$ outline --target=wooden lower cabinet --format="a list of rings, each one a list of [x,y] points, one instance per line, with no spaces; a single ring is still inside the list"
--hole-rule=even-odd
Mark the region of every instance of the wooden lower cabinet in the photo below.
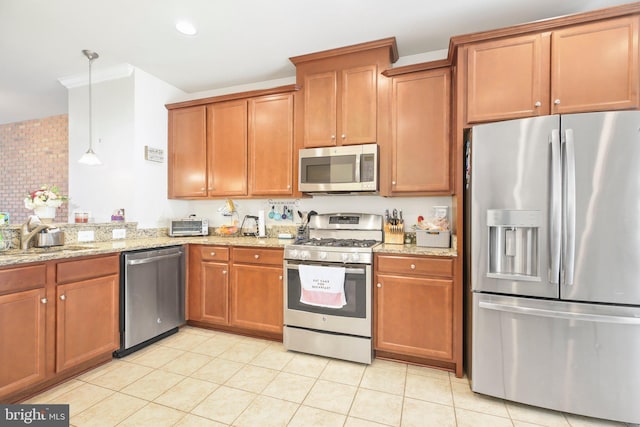
[[[195,325],[215,328],[247,334],[277,338],[282,337],[283,315],[283,253],[282,249],[238,247],[227,247],[200,245],[189,245],[189,321]]]
[[[118,316],[119,306],[119,276],[116,274],[57,286],[56,293],[57,306],[56,311],[56,373],[76,366],[83,362],[105,353],[110,353],[119,347],[119,320]]]
[[[234,265],[232,270],[231,313],[230,321],[232,325],[258,331],[271,332],[277,334],[282,334],[283,324],[283,271],[281,267],[258,265]]]
[[[114,254],[0,268],[0,403],[15,402],[91,367],[110,359],[112,353],[119,345],[119,254]]]
[[[45,364],[45,311],[47,304],[45,288],[39,288],[0,296],[0,401],[3,401],[3,397],[43,381],[46,377]]]
[[[258,331],[282,335],[283,323],[283,251],[279,249],[249,248],[238,247],[232,249],[231,309],[231,325]]]
[[[416,256],[376,255],[376,266],[374,294],[374,347],[376,351],[399,356],[399,358],[451,369],[455,369],[455,335],[453,260],[449,258]]]

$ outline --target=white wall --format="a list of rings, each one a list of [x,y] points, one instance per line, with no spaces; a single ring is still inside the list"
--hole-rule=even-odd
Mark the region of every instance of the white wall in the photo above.
[[[108,222],[114,209],[125,208],[127,221],[136,221],[140,228],[166,227],[169,219],[182,217],[192,214],[208,218],[213,226],[231,223],[232,218],[223,216],[217,209],[224,205],[224,200],[191,201],[167,200],[167,109],[163,106],[167,103],[244,91],[273,87],[295,83],[294,77],[198,93],[187,94],[143,71],[133,67],[133,74],[93,84],[93,121],[94,149],[104,164],[99,167],[80,166],[77,161],[88,146],[88,93],[86,85],[69,90],[69,165],[70,221],[73,221],[73,209],[90,210],[94,222]],[[290,199],[236,199],[240,220],[247,214],[257,215],[259,210],[270,211],[272,203],[280,210],[284,204],[301,211],[315,210],[320,213],[361,212],[383,214],[385,209],[402,209],[407,226],[415,223],[418,215],[428,216],[433,206],[451,206],[452,197],[415,197],[385,198],[377,196],[317,196],[312,198]],[[441,58],[447,54],[445,50],[402,58],[397,62],[403,65]],[[144,159],[144,146],[164,149],[164,162],[156,163]],[[297,217],[292,221],[267,220],[267,225],[288,225],[300,223]]]
[[[167,111],[163,104],[183,92],[141,70],[133,68],[133,73],[127,76],[93,83],[93,148],[103,164],[98,166],[79,165],[77,161],[88,148],[88,85],[69,89],[69,180],[70,210],[69,222],[73,222],[73,209],[90,210],[93,222],[109,222],[114,210],[124,208],[127,221],[137,221],[142,228],[151,228],[165,225],[166,219],[181,214],[173,212],[174,206],[187,206],[185,202],[167,201],[167,164],[166,160],[167,138]],[[162,164],[144,160],[144,145],[165,150],[165,159]]]

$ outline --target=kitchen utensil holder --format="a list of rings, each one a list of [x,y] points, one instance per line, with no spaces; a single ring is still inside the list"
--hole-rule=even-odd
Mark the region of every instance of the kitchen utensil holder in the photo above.
[[[384,226],[384,244],[404,244],[404,225],[403,221],[399,221],[397,224],[393,224],[390,222],[386,222]]]

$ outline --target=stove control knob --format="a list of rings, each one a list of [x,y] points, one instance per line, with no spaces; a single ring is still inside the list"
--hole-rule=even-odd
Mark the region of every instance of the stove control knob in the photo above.
[[[295,259],[299,257],[299,251],[295,249],[291,250],[290,249],[289,256],[294,259]]]
[[[352,253],[351,255],[351,259],[356,262],[359,261],[360,257],[361,256],[357,253]]]
[[[318,253],[319,259],[323,260],[327,259],[328,254],[326,253],[328,252],[320,252]]]
[[[349,258],[349,254],[345,253],[342,253],[341,256],[341,258],[343,262],[347,262]]]
[[[308,251],[301,251],[300,254],[300,259],[304,260],[308,260],[310,257],[310,252]]]

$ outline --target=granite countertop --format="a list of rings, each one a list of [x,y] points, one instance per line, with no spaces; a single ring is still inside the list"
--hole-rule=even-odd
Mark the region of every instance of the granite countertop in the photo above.
[[[186,244],[222,245],[227,246],[249,246],[273,248],[282,248],[286,245],[292,243],[292,239],[241,237],[200,236],[202,237],[159,237],[136,239],[115,240],[104,242],[83,242],[48,248],[32,248],[26,251],[15,249],[0,252],[0,266],[48,261],[49,260],[62,259],[103,254],[116,253],[127,251]]]
[[[134,239],[116,240],[104,242],[83,242],[48,248],[32,248],[26,251],[15,249],[0,252],[0,266],[31,263],[52,260],[113,253],[186,244],[220,245],[225,246],[243,246],[273,248],[280,248],[293,243],[294,239],[263,238],[249,237],[226,237],[209,235],[211,236],[187,237],[155,237]],[[414,244],[383,244],[374,248],[374,253],[383,253],[440,256],[457,256],[455,245],[455,238],[452,238],[452,248],[441,248],[419,247]]]

